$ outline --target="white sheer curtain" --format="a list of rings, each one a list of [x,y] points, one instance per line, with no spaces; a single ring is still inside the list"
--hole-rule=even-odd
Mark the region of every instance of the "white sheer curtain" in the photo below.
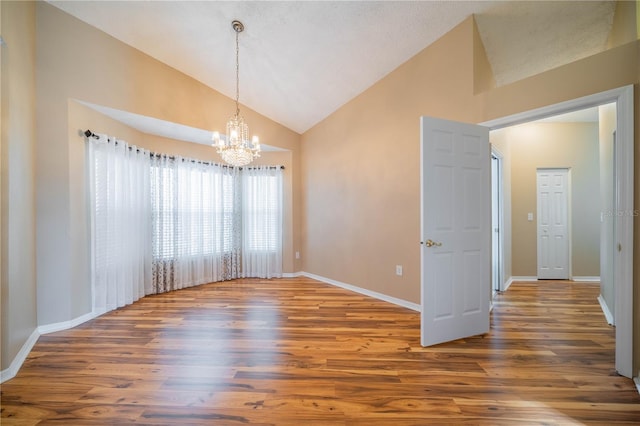
[[[89,138],[88,148],[90,177],[92,280],[94,313],[101,313],[129,304],[145,295],[166,292],[205,283],[248,277],[270,278],[282,276],[282,239],[283,201],[282,172],[280,167],[237,168],[157,154],[100,135],[97,139]]]
[[[149,193],[149,152],[100,134],[97,139],[92,138],[88,139],[89,174],[90,178],[91,227],[93,308],[94,312],[101,313],[129,304],[145,295],[145,288],[151,283],[151,247],[149,243],[151,236]]]
[[[242,181],[242,222],[243,226],[242,257],[242,277],[272,278],[282,276],[282,232],[283,210],[283,180],[281,167],[263,166],[243,168]]]
[[[241,169],[199,162],[179,157],[173,158],[157,154],[152,160],[152,177],[153,269],[152,293],[164,292],[210,282],[240,278],[241,232],[241,203],[239,187]]]

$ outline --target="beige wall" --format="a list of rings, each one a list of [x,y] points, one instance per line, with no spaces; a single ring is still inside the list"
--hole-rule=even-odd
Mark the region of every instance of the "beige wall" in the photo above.
[[[2,36],[7,46],[1,46],[1,87],[2,95],[1,170],[2,194],[1,203],[1,234],[2,238],[1,277],[1,361],[0,365],[2,370],[8,369],[24,343],[35,330],[37,322],[36,312],[35,223],[35,178],[34,159],[35,137],[35,27],[34,4],[30,3],[0,1]]]
[[[9,328],[4,328],[8,321],[7,311],[8,291],[8,280],[6,276],[6,241],[4,237],[7,228],[4,196],[6,192],[3,186],[5,181],[4,172],[7,166],[4,163],[4,143],[5,137],[3,123],[9,120],[6,114],[6,106],[4,109],[5,98],[1,93],[9,87],[3,78],[3,64],[4,50],[2,45],[0,45],[0,371],[10,364],[9,360],[13,359],[16,354],[7,353],[6,357],[3,351],[5,346],[4,340],[8,337],[10,331]],[[2,6],[0,3],[0,36],[2,33]]]
[[[86,203],[84,192],[84,159],[83,142],[77,131],[90,127],[92,121],[83,121],[82,117],[87,115],[74,100],[79,100],[203,129],[222,129],[234,105],[233,100],[176,71],[44,2],[37,2],[36,7],[37,29],[37,59],[36,70],[38,102],[37,121],[37,209],[43,213],[37,216],[38,323],[42,325],[68,321],[90,312],[90,289],[88,281]],[[284,264],[292,273],[297,267],[292,254],[299,237],[298,199],[300,188],[298,184],[299,135],[247,108],[241,109],[253,132],[259,134],[263,143],[289,149],[287,172],[290,176],[288,252]],[[137,134],[112,124],[102,129],[96,126],[91,130],[109,132],[121,138],[140,140],[139,144],[184,150],[183,154],[200,151],[204,148]]]
[[[511,270],[513,276],[537,276],[537,229],[536,168],[569,168],[571,172],[571,218],[572,276],[593,277],[599,276],[600,246],[599,162],[598,123],[530,123],[501,130],[499,134],[510,145],[511,189],[512,259]],[[528,221],[527,213],[533,213],[533,221]]]
[[[303,197],[303,247],[304,271],[419,304],[420,252],[419,166],[419,115],[431,115],[444,118],[457,117],[463,121],[479,121],[480,99],[473,97],[473,20],[467,21],[416,56],[304,134],[302,143]],[[404,275],[400,277],[395,275],[395,265],[403,265]]]

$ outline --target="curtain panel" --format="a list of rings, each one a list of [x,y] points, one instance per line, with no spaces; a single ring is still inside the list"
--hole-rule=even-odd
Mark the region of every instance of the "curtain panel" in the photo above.
[[[283,186],[281,169],[267,166],[261,166],[243,169],[242,178],[242,223],[243,227],[242,256],[242,277],[272,278],[282,276],[282,237],[283,207]]]
[[[206,283],[248,277],[270,278],[282,276],[282,233],[283,185],[281,168],[269,166],[237,168],[153,153],[99,134],[98,139],[88,139],[91,215],[92,280],[95,312],[104,312],[131,303],[144,295],[161,293]]]
[[[149,152],[115,139],[110,139],[105,135],[98,135],[98,139],[89,144],[88,149],[90,181],[90,192],[91,214],[90,223],[91,231],[93,306],[94,312],[101,313],[129,304],[145,295],[145,289],[150,287],[151,279],[151,248],[149,244],[151,233],[149,194],[150,187],[149,170],[150,163]]]

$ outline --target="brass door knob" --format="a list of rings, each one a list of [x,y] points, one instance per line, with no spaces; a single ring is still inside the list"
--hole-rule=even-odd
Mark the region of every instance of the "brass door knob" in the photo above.
[[[423,243],[428,247],[438,246],[442,246],[442,243],[440,242],[436,242],[430,239]]]

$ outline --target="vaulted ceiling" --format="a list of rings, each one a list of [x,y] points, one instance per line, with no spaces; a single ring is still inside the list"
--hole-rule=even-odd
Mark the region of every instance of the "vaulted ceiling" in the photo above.
[[[231,1],[55,1],[51,4],[230,97],[235,97],[235,35],[230,22],[237,18],[245,24],[245,31],[240,34],[240,103],[300,133],[304,132],[446,33],[470,15],[475,14],[479,31],[498,86],[604,51],[612,24],[616,2],[606,1]]]

